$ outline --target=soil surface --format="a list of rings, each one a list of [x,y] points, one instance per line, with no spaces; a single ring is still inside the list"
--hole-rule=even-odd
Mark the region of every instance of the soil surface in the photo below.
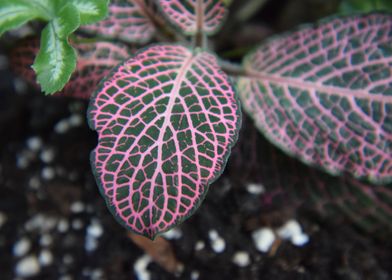
[[[9,71],[1,71],[0,111],[0,225],[0,267],[2,279],[16,279],[31,275],[30,279],[136,279],[148,276],[152,279],[390,279],[392,275],[392,248],[359,232],[348,223],[330,223],[311,211],[294,211],[292,207],[283,205],[264,211],[260,195],[250,188],[249,184],[263,184],[251,176],[241,183],[244,170],[237,172],[230,162],[224,175],[212,185],[206,199],[196,214],[176,229],[168,238],[177,261],[183,264],[182,272],[175,274],[168,272],[154,261],[148,261],[143,250],[133,243],[127,235],[127,231],[114,221],[99,193],[90,169],[89,154],[96,144],[96,134],[87,127],[85,116],[87,102],[59,97],[45,97],[14,77]],[[310,241],[302,246],[296,246],[287,240],[275,241],[268,254],[257,250],[252,234],[257,228],[281,224],[290,219],[297,219]],[[234,152],[232,162],[239,155]],[[216,234],[220,240],[216,245]]]
[[[303,201],[294,202],[285,198],[268,200],[263,187],[269,177],[264,174],[261,180],[256,166],[270,165],[266,159],[255,156],[251,147],[263,146],[267,149],[276,149],[259,135],[249,144],[249,135],[255,135],[253,126],[246,120],[239,143],[234,152],[222,177],[211,186],[205,200],[195,214],[176,229],[165,235],[167,242],[159,250],[148,242],[135,238],[131,239],[128,232],[114,220],[100,195],[90,168],[89,157],[97,142],[97,134],[89,129],[86,120],[87,102],[63,97],[47,97],[17,78],[9,71],[6,56],[0,56],[0,279],[117,279],[240,279],[392,279],[392,247],[390,239],[382,240],[358,230],[343,215],[322,216],[312,208],[299,207]],[[268,4],[261,16],[279,31],[303,21],[311,21],[320,16],[315,14],[309,15],[306,9],[296,11],[302,15],[288,16],[288,4],[297,1],[279,1],[287,4],[279,15],[270,11],[278,10],[273,4]],[[268,237],[255,238],[256,232],[265,231],[277,235],[280,227],[290,220],[299,224],[303,239],[299,242],[276,237],[274,242],[268,242]],[[272,30],[256,28],[261,36],[241,38],[244,40],[258,41]],[[284,166],[271,170],[271,181],[286,171]],[[158,259],[165,255],[177,268],[176,272]],[[225,42],[233,35],[223,30],[221,39]],[[227,43],[215,46],[224,55]],[[289,161],[288,157],[277,151],[281,162]],[[256,241],[270,248],[262,252]],[[304,5],[310,9],[323,13],[323,10]],[[301,0],[305,3],[324,2]],[[229,43],[231,47],[236,45],[235,41]],[[150,258],[146,252],[154,256]]]

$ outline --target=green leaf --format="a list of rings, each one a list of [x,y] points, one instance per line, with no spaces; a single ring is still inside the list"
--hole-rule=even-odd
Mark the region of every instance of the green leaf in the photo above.
[[[50,22],[43,30],[41,36],[41,45],[40,50],[34,62],[33,68],[37,75],[37,80],[45,93],[50,94],[54,93],[62,89],[69,79],[76,66],[76,51],[72,48],[68,42],[68,36],[80,26],[80,17],[77,9],[71,2],[62,8],[57,17]]]
[[[43,19],[47,18],[47,14],[39,8],[39,6],[34,5],[34,1],[30,1],[16,0],[11,2],[4,0],[0,0],[0,36],[5,32],[9,30],[17,28],[21,26],[27,22],[34,19]]]
[[[80,24],[83,25],[87,24],[91,24],[103,19],[107,16],[108,12],[108,8],[109,0],[73,0],[67,2],[72,2],[75,7],[79,10],[80,16]]]
[[[392,11],[392,1],[390,0],[343,0],[341,3],[339,10],[343,13],[351,13],[359,11],[366,12],[368,12],[376,10],[381,10]]]

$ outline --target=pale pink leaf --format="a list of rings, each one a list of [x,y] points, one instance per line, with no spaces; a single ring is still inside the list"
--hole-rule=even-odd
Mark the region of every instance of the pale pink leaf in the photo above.
[[[227,15],[227,10],[223,1],[219,0],[186,0],[182,1],[174,0],[159,0],[159,4],[160,4],[164,13],[171,22],[187,35],[193,35],[199,32],[211,35],[218,31]]]
[[[209,186],[222,172],[231,149],[236,140],[240,122],[240,111],[233,89],[226,75],[219,69],[215,55],[202,51],[193,51],[178,45],[156,45],[143,50],[127,61],[117,67],[103,83],[94,95],[89,108],[89,125],[98,132],[99,138],[98,146],[90,157],[98,184],[110,210],[120,223],[137,233],[153,238],[159,233],[165,231],[182,222],[196,210],[205,196]]]

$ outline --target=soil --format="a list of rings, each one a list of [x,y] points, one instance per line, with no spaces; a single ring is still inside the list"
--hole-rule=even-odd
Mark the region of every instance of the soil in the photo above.
[[[276,279],[392,279],[392,245],[358,230],[343,217],[325,218],[314,211],[282,200],[266,206],[261,194],[249,191],[249,184],[265,184],[255,172],[248,172],[247,165],[240,167],[238,163],[248,160],[235,151],[223,176],[212,185],[204,202],[197,212],[167,237],[168,243],[175,256],[175,261],[182,264],[182,271],[172,273],[154,261],[148,261],[145,251],[133,242],[124,228],[115,222],[98,190],[90,168],[89,155],[97,143],[97,135],[87,126],[85,115],[88,102],[61,97],[45,97],[9,72],[4,55],[0,58],[0,86],[0,267],[1,279],[160,279]],[[268,253],[259,252],[251,234],[261,227],[276,229],[291,218],[298,221],[304,233],[309,236],[309,242],[297,247],[287,240],[276,239]],[[256,144],[273,149],[265,140],[259,137]],[[220,248],[212,241],[215,231],[221,239]],[[239,263],[234,256],[249,256],[249,261]],[[252,126],[246,124],[243,135],[252,130]],[[28,269],[21,264],[30,257]],[[259,164],[269,164],[258,158]]]

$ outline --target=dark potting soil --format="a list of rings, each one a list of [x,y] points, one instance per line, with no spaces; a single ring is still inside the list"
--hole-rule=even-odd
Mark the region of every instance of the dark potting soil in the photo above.
[[[143,251],[130,240],[126,230],[117,224],[107,209],[95,183],[89,164],[89,154],[96,144],[96,134],[87,127],[85,115],[87,102],[64,98],[46,97],[15,78],[6,69],[1,73],[0,99],[0,279],[138,279],[252,279],[392,279],[392,247],[359,231],[343,219],[339,224],[322,218],[313,211],[297,209],[285,202],[265,209],[259,193],[251,190],[250,184],[262,185],[257,176],[249,174],[245,181],[242,174],[247,173],[229,162],[227,170],[219,180],[212,185],[206,198],[199,210],[167,237],[178,261],[183,264],[183,272],[175,274],[169,273],[155,262],[148,259]],[[303,232],[309,236],[309,241],[300,247],[287,240],[276,241],[267,254],[258,250],[251,234],[260,227],[277,227],[290,219],[296,219],[301,225]],[[265,140],[259,140],[259,145],[269,145]],[[239,156],[238,152],[233,154],[232,162]]]

